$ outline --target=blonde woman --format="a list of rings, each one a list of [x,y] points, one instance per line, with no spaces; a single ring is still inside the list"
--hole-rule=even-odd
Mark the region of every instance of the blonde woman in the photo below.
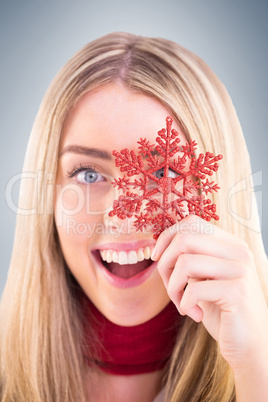
[[[249,157],[239,123],[229,96],[218,79],[202,60],[187,50],[167,40],[139,37],[124,33],[114,33],[89,43],[68,62],[52,83],[43,100],[32,131],[24,166],[25,177],[22,181],[13,254],[8,278],[1,304],[1,402],[142,401],[215,401],[263,402],[267,397],[268,369],[267,262],[260,233],[240,223],[234,213],[259,221],[250,190],[238,191],[230,198],[232,186],[251,176]],[[165,231],[155,241],[150,233],[131,231],[131,219],[121,220],[108,214],[115,196],[111,181],[122,174],[114,162],[111,151],[124,148],[137,149],[137,141],[143,136],[153,143],[157,132],[163,127],[167,116],[173,116],[173,126],[180,134],[182,144],[191,138],[198,142],[198,151],[225,155],[221,167],[215,175],[215,180],[222,189],[212,197],[221,220],[210,224],[192,214]],[[128,256],[126,261],[117,263],[122,256]]]

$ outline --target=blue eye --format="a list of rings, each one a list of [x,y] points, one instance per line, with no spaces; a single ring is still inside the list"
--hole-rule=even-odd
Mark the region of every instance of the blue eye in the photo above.
[[[77,181],[79,181],[81,183],[88,184],[92,184],[97,182],[104,181],[105,179],[102,175],[93,170],[82,170],[78,173],[77,174]]]
[[[162,168],[156,171],[157,172],[152,173],[156,178],[160,179],[164,177],[164,168]],[[176,172],[170,169],[169,169],[168,173],[168,177],[175,178],[179,176],[179,173]]]

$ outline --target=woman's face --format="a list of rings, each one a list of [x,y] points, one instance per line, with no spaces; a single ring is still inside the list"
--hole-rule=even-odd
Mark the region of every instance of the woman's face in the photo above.
[[[139,138],[146,138],[153,144],[159,130],[165,127],[165,119],[170,113],[161,103],[147,96],[133,92],[120,84],[110,84],[85,95],[68,115],[62,135],[56,185],[55,208],[55,218],[61,246],[68,267],[84,291],[94,304],[109,320],[120,325],[136,325],[146,321],[158,314],[168,303],[169,299],[157,269],[157,264],[148,259],[155,242],[151,233],[135,232],[132,219],[122,220],[116,217],[109,217],[108,213],[112,208],[113,200],[118,197],[117,191],[110,182],[115,178],[122,177],[119,167],[115,166],[112,151],[126,148],[137,152]],[[185,138],[175,121],[172,126],[179,131],[183,143]]]

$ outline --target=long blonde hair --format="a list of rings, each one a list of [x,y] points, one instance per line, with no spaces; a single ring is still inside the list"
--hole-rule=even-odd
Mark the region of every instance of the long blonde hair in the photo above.
[[[75,283],[64,263],[58,240],[53,218],[53,185],[56,174],[60,136],[65,119],[70,110],[85,93],[105,84],[119,80],[132,90],[157,98],[179,122],[187,137],[198,141],[200,152],[208,151],[224,154],[224,161],[215,178],[222,188],[213,198],[221,218],[217,225],[245,239],[254,253],[259,274],[266,296],[267,292],[266,258],[258,225],[257,207],[249,186],[242,191],[236,191],[230,198],[230,191],[245,178],[249,179],[251,174],[249,157],[241,129],[231,101],[223,85],[205,63],[189,51],[172,42],[157,38],[146,38],[124,33],[114,33],[89,43],[69,61],[56,77],[45,95],[32,130],[24,165],[25,177],[22,181],[21,186],[14,248],[7,282],[2,299],[0,321],[1,335],[1,401],[40,402],[86,401],[81,323],[75,291]],[[202,326],[186,318],[171,361],[167,382],[167,401],[230,401],[234,399],[234,387],[231,370],[221,357],[217,344]],[[257,224],[254,231],[237,219],[238,214],[243,217],[251,217]]]

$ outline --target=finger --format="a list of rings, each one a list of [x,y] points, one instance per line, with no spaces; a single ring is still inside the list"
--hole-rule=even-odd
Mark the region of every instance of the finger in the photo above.
[[[249,248],[244,245],[238,245],[231,241],[210,236],[206,236],[198,234],[192,234],[184,235],[179,232],[173,237],[171,242],[158,261],[158,268],[160,273],[168,270],[170,275],[175,265],[177,260],[181,255],[186,254],[210,256],[221,259],[226,260],[240,261],[246,263],[252,262],[253,257]]]
[[[168,247],[178,233],[182,235],[193,235],[202,234],[207,238],[213,237],[221,239],[222,241],[227,240],[234,244],[247,246],[245,242],[236,236],[232,234],[227,232],[220,228],[194,215],[189,215],[179,222],[162,232],[157,241],[151,258],[156,261],[159,260],[162,254]]]
[[[239,278],[245,273],[246,268],[244,264],[239,261],[227,260],[209,256],[190,254],[181,254],[177,260],[174,269],[160,268],[159,271],[165,285],[170,298],[174,300],[179,292],[183,291],[190,278],[202,280],[211,279],[223,280]]]
[[[171,299],[177,308],[180,314],[184,316],[187,315],[197,322],[198,322],[202,321],[203,317],[203,312],[201,308],[197,304],[192,307],[187,308],[189,309],[182,308],[185,307],[181,304],[181,300],[182,301],[188,285],[194,282],[195,282],[199,281],[195,279],[189,279],[189,281],[186,288],[183,290],[179,292],[174,293],[174,294]]]
[[[183,294],[181,298],[179,307],[182,312],[187,315],[192,316],[193,311],[200,311],[201,307],[197,303],[206,302],[210,302],[215,303],[220,306],[224,309],[225,304],[227,312],[229,306],[233,305],[233,299],[231,303],[228,302],[229,298],[230,288],[230,281],[221,280],[223,281],[206,280],[208,281],[189,281],[188,285]],[[235,282],[232,282],[232,288],[236,287],[235,286]]]

